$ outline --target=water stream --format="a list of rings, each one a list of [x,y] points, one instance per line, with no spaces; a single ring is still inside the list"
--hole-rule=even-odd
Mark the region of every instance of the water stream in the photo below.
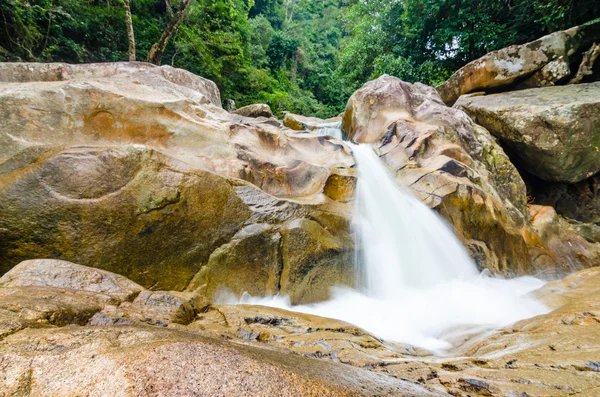
[[[357,189],[355,215],[358,227],[358,246],[363,248],[358,253],[358,288],[339,287],[332,289],[332,300],[312,305],[290,306],[288,298],[280,296],[263,298],[244,296],[237,302],[271,306],[343,320],[356,325],[384,339],[419,346],[441,353],[450,348],[458,330],[467,334],[475,330],[498,328],[548,311],[546,307],[526,294],[544,285],[542,281],[532,277],[505,279],[490,277],[487,272],[480,274],[463,246],[443,219],[413,196],[411,192],[397,186],[388,170],[369,145],[351,145],[358,163],[359,179]]]
[[[320,124],[317,128],[313,130],[313,132],[324,135],[328,135],[340,140],[343,139],[341,127],[341,122],[334,122],[328,123]]]

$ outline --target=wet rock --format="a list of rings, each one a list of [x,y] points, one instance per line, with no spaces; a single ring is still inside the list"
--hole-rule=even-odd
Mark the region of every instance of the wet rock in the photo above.
[[[268,346],[282,348],[303,356],[320,358],[324,360],[349,364],[360,367],[377,366],[386,360],[391,360],[399,358],[406,354],[414,355],[427,353],[421,350],[417,351],[410,346],[386,342],[353,325],[337,320],[275,308],[250,305],[214,305],[207,311],[197,316],[197,320],[188,326],[188,329],[196,330],[213,335],[225,335],[258,346]]]
[[[313,130],[318,129],[320,125],[332,123],[341,121],[341,117],[335,117],[327,119],[321,119],[314,117],[309,117],[288,112],[286,112],[284,118],[283,122],[285,126],[293,130],[301,131],[306,130]]]
[[[6,393],[26,396],[77,395],[147,396],[149,391],[158,395],[191,395],[197,392],[207,396],[220,395],[253,396],[260,395],[297,396],[368,396],[377,395],[434,396],[443,394],[429,391],[415,384],[365,370],[264,349],[238,345],[181,331],[161,329],[155,327],[122,325],[90,328],[72,327],[49,330],[25,330],[0,341],[0,352],[5,370],[0,377],[0,388]]]
[[[475,124],[464,112],[445,106],[435,89],[421,84],[408,84],[394,77],[386,75],[367,83],[350,98],[344,115],[343,128],[349,138],[358,143],[373,143],[376,151],[393,172],[398,185],[407,187],[428,206],[435,209],[452,225],[471,253],[480,268],[487,268],[495,272],[514,274],[532,272],[532,263],[529,258],[540,256],[529,249],[528,235],[535,232],[528,227],[525,185],[519,174],[502,149],[487,130]],[[555,266],[548,262],[542,266]]]
[[[594,267],[571,274],[562,280],[551,282],[533,293],[548,306],[549,313],[530,318],[496,331],[476,334],[464,341],[444,358],[436,357],[430,360],[419,358],[406,358],[400,362],[390,361],[384,372],[416,381],[420,378],[424,385],[456,395],[531,396],[569,396],[575,394],[592,395],[597,387],[597,375],[595,364],[600,351],[600,335],[597,331],[600,321],[600,298],[598,286],[600,282],[600,268]],[[459,372],[447,368],[460,368]],[[430,376],[434,371],[437,376]]]
[[[354,249],[350,235],[333,235],[328,228],[313,220],[305,219],[297,219],[284,224],[281,230],[281,236],[282,268],[279,283],[281,293],[286,294],[293,304],[316,302],[328,299],[330,295],[330,287],[325,286],[340,284],[353,286],[354,280]],[[301,247],[310,246],[310,251]]]
[[[586,240],[582,235],[581,231],[564,219],[558,216],[554,208],[547,206],[532,205],[529,207],[532,226],[544,240],[551,253],[556,261],[563,264],[562,274],[564,274],[587,267],[597,266],[600,262],[600,242]]]

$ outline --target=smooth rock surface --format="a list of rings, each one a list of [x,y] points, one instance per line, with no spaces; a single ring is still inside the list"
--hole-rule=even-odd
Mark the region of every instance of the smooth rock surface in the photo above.
[[[336,269],[320,283],[302,281],[302,268],[322,259],[322,251],[310,255],[311,246],[300,247],[307,262],[292,262],[298,276],[285,288],[307,302],[325,296],[323,291],[343,280],[337,279],[338,265],[352,248],[349,224],[352,190],[355,181],[354,160],[348,147],[331,138],[312,133],[295,133],[261,117],[256,119],[229,114],[222,109],[215,84],[183,70],[137,63],[93,64],[85,65],[8,63],[0,66],[0,205],[4,212],[0,224],[0,275],[23,260],[35,258],[56,258],[105,269],[128,277],[147,288],[166,290],[202,289],[208,293],[228,283],[235,292],[278,292],[283,255],[277,243],[267,263],[257,261],[245,279],[235,282],[234,256],[247,254],[256,247],[233,242],[245,228],[265,224],[277,234],[285,222],[308,218],[327,228],[336,244],[324,261]],[[218,271],[214,263],[224,264]]]
[[[0,163],[26,148],[41,145],[106,145],[141,144],[154,147],[195,167],[231,177],[247,180],[269,193],[281,197],[319,201],[324,199],[323,191],[331,175],[337,174],[339,169],[350,168],[354,162],[349,150],[339,142],[314,134],[295,134],[281,129],[264,118],[254,119],[230,114],[206,98],[218,95],[215,84],[210,82],[211,92],[204,85],[207,80],[182,70],[172,69],[172,74],[183,73],[191,81],[170,80],[161,73],[162,68],[140,63],[90,64],[86,65],[6,63],[1,66],[0,78]]]
[[[24,261],[14,267],[0,278],[0,288],[23,287],[33,286],[38,287],[47,287],[77,290],[100,293],[122,300],[132,300],[143,290],[141,286],[120,275],[99,269],[95,269],[65,261],[48,259]]]
[[[518,164],[537,177],[549,181],[572,183],[579,182],[592,176],[600,171],[600,82],[582,84],[539,88],[489,95],[463,96],[457,102],[454,107],[464,110],[474,121],[487,129],[504,143],[518,160]]]
[[[260,117],[264,117],[269,118],[274,116],[268,104],[251,104],[253,105],[248,105],[235,110],[232,113],[240,115],[246,117],[251,117],[255,118]]]
[[[285,283],[287,291],[294,292],[305,302],[323,299],[323,291],[343,280],[336,278],[340,273],[338,264],[344,263],[344,269],[351,273],[352,263],[341,262],[353,249],[344,215],[323,213],[317,206],[303,205],[276,199],[244,181],[227,178],[196,168],[147,146],[124,145],[117,147],[81,146],[64,149],[39,146],[26,149],[0,166],[0,206],[4,210],[0,222],[0,237],[3,242],[0,252],[1,271],[6,272],[23,259],[59,256],[64,259],[124,275],[148,288],[168,290],[184,290],[198,273],[204,274],[206,264],[214,270],[211,259],[218,248],[225,250],[229,241],[245,227],[255,224],[267,224],[276,228],[290,220],[314,217],[330,227],[328,240],[338,241],[323,264],[322,271],[331,275],[321,280],[333,283],[313,286],[304,281],[302,274],[312,279],[311,269],[315,261],[322,261],[322,250],[315,241],[296,247],[303,252],[302,261],[295,261],[287,267],[297,275],[293,281]],[[254,269],[243,282],[238,281],[236,291],[266,292],[267,282],[256,275],[263,273],[272,279],[273,293],[278,292],[282,258],[287,262],[288,255],[276,243],[272,257],[257,257]],[[225,262],[235,266],[219,269],[227,275],[213,280],[220,285],[227,285],[228,279],[235,283],[236,263],[231,255]],[[195,282],[196,289],[206,283],[212,288],[211,279],[205,280],[199,276]],[[240,255],[259,254],[251,243]],[[327,263],[336,264],[329,272]]]
[[[142,291],[134,302],[120,302],[99,292],[49,287],[0,287],[0,395],[44,396],[77,394],[86,395],[145,396],[149,391],[158,395],[232,395],[431,396],[435,395],[470,396],[542,396],[595,395],[598,385],[600,335],[597,331],[600,324],[600,268],[596,267],[575,273],[561,280],[550,283],[532,293],[550,307],[550,312],[495,331],[472,330],[469,335],[459,331],[453,349],[443,356],[433,356],[427,351],[384,341],[355,326],[336,320],[260,306],[244,305],[220,305],[201,307],[192,295],[166,291],[160,292]],[[169,309],[183,306],[189,307],[194,320],[187,325],[174,318],[164,323],[144,319],[149,307]]]
[[[291,113],[287,112],[284,117],[283,122],[285,126],[293,130],[302,131],[309,130],[313,130],[317,129],[320,125],[328,123],[332,123],[341,121],[340,117],[334,117],[327,119],[322,119],[315,117],[310,117]]]
[[[155,396],[334,396],[440,396],[445,394],[428,391],[419,385],[357,368],[269,350],[237,345],[220,340],[198,336],[192,333],[146,326],[121,326],[81,327],[73,326],[50,330],[25,330],[0,341],[0,356],[2,360],[0,375],[0,396],[14,395],[38,397],[75,395],[128,397]]]

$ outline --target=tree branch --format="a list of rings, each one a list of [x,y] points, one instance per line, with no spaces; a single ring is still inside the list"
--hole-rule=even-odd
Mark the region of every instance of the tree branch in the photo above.
[[[169,24],[165,29],[157,42],[153,44],[148,55],[147,61],[156,65],[160,65],[164,51],[170,39],[184,18],[191,1],[192,0],[182,0],[179,8],[173,16]]]

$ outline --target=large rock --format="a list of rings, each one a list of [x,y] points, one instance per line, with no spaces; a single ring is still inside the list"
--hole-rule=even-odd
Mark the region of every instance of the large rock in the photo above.
[[[518,160],[518,164],[533,174],[547,181],[574,183],[588,178],[600,171],[600,82],[583,84],[539,88],[489,95],[462,96],[455,106],[469,114],[474,121],[486,128],[506,145]]]
[[[197,317],[196,321],[188,325],[187,329],[218,336],[230,338],[257,346],[266,346],[288,350],[305,357],[314,357],[334,362],[348,364],[360,367],[375,366],[383,361],[397,359],[407,355],[430,354],[427,350],[397,343],[386,342],[353,325],[341,321],[277,308],[245,304],[243,305],[214,305]]]
[[[246,117],[251,117],[255,118],[260,117],[264,117],[269,118],[274,116],[268,104],[253,104],[234,110],[232,113]]]
[[[376,151],[393,171],[399,185],[409,187],[415,195],[446,218],[469,249],[480,267],[503,273],[529,273],[538,265],[531,262],[530,257],[538,257],[543,253],[538,249],[530,251],[528,239],[533,232],[529,227],[524,182],[502,149],[484,128],[478,126],[462,111],[445,106],[435,89],[418,83],[410,84],[393,77],[385,75],[376,80],[368,82],[349,99],[343,122],[344,131],[351,140],[357,143],[373,143]]]
[[[248,183],[224,177],[198,169],[149,147],[124,145],[119,147],[75,147],[64,149],[38,146],[27,149],[0,165],[0,206],[3,210],[0,226],[1,249],[0,254],[1,271],[6,272],[23,259],[55,257],[122,274],[148,288],[182,290],[194,279],[195,288],[208,283],[211,290],[219,285],[236,286],[235,293],[247,291],[259,294],[277,293],[281,287],[298,291],[298,301],[306,302],[323,298],[323,290],[344,280],[335,276],[340,274],[340,266],[350,273],[353,265],[342,261],[353,250],[346,221],[330,227],[333,233],[316,240],[294,241],[305,256],[299,258],[276,243],[270,247],[254,240],[249,226],[272,228],[275,234],[287,228],[285,222],[311,217],[324,217],[317,206],[302,205],[276,199]],[[331,276],[320,279],[332,283],[313,287],[303,281],[303,277],[313,278],[312,267],[316,260],[323,266],[320,270]],[[245,278],[239,278],[236,274],[244,264],[235,258],[243,258],[253,264]],[[319,239],[325,242],[336,241],[324,259]],[[282,271],[295,273],[296,277],[281,284]],[[195,277],[197,273],[204,274],[208,268],[209,274],[217,272],[224,277]],[[308,234],[319,224],[311,220],[305,228]],[[273,255],[263,255],[260,249],[271,249]]]
[[[117,62],[113,63],[71,65],[63,63],[0,63],[0,81],[16,83],[33,82],[51,82],[113,79],[119,81],[125,77],[134,81],[138,84],[147,85],[174,91],[193,98],[195,102],[221,107],[221,100],[219,91],[215,83],[182,69],[178,69],[167,65],[160,67],[152,64],[139,62]]]
[[[189,295],[170,291],[142,291],[133,302],[121,301],[81,284],[82,289],[42,286],[34,274],[21,272],[10,279],[25,285],[30,278],[40,284],[21,287],[0,287],[0,393],[25,396],[86,395],[145,396],[149,390],[158,395],[225,395],[439,396],[514,396],[535,395],[546,396],[591,395],[597,385],[599,347],[600,269],[596,267],[575,273],[562,280],[550,283],[534,292],[552,311],[495,331],[465,333],[459,330],[453,349],[444,356],[432,356],[428,351],[382,340],[355,326],[340,321],[268,307],[245,305],[218,305],[203,307]],[[52,285],[71,283],[72,271],[57,273]],[[98,270],[80,267],[72,269],[93,274]]]
[[[283,122],[285,126],[293,130],[301,131],[310,130],[314,130],[319,128],[324,125],[328,124],[332,124],[341,121],[341,117],[334,117],[327,119],[322,119],[314,117],[310,117],[286,112],[284,116]]]
[[[0,206],[3,210],[0,228],[0,275],[24,259],[51,258],[67,260],[125,275],[146,288],[172,290],[201,289],[209,295],[223,285],[239,293],[269,294],[281,292],[281,272],[296,274],[293,280],[283,285],[302,302],[324,298],[330,286],[340,283],[340,267],[353,249],[349,223],[354,182],[354,160],[349,149],[340,142],[315,133],[295,133],[263,118],[254,119],[230,114],[221,109],[215,84],[182,70],[137,63],[78,65],[54,64],[0,64]],[[304,261],[288,260],[277,240],[290,221],[309,219],[328,231],[324,239],[336,243],[324,254],[319,242],[303,240]],[[249,230],[265,226],[274,239],[268,255],[263,256]],[[323,275],[315,282],[307,283],[302,276],[313,277],[315,263],[325,266]],[[254,265],[244,265],[234,258],[254,258]],[[241,266],[246,266],[246,278],[235,278]]]
[[[57,64],[0,64],[0,163],[25,148],[38,145],[141,144],[155,147],[193,166],[227,176],[248,180],[272,195],[323,201],[323,191],[330,177],[352,166],[353,160],[349,150],[340,143],[319,135],[286,133],[266,119],[245,118],[227,113],[216,102],[206,99],[218,96],[218,91],[213,83],[182,70],[135,63],[75,65]]]
[[[553,207],[536,205],[529,205],[532,227],[536,230],[550,250],[555,260],[564,263],[568,266],[566,270],[579,270],[582,268],[597,266],[600,262],[600,242],[588,237],[587,239],[584,237],[586,233],[557,214]]]
[[[81,395],[146,396],[149,390],[155,395],[236,395],[243,396],[266,395],[297,396],[368,396],[372,395],[441,396],[446,394],[431,391],[414,383],[346,365],[340,365],[340,361],[358,366],[378,362],[379,357],[398,357],[393,345],[386,345],[359,329],[343,322],[267,308],[243,306],[200,307],[192,295],[170,291],[141,291],[133,302],[119,300],[105,294],[103,288],[90,288],[89,282],[74,283],[74,271],[83,276],[100,273],[95,269],[50,260],[24,263],[11,277],[3,277],[0,291],[0,395],[38,396]],[[33,269],[45,270],[52,264],[60,265],[53,279],[37,277]],[[6,280],[26,287],[6,287]],[[53,285],[68,285],[74,288],[58,288]],[[134,284],[121,277],[122,284]],[[237,340],[237,345],[224,338]],[[103,271],[104,278],[112,276]],[[288,351],[290,341],[295,345]]]
[[[569,72],[564,69],[569,68],[570,59],[576,60],[580,59],[577,55],[587,50],[595,42],[600,41],[600,18],[583,25],[566,30],[553,33],[531,42],[520,45],[515,45],[489,53],[480,58],[469,63],[457,71],[444,83],[437,88],[444,102],[451,107],[461,95],[475,91],[510,88],[518,80],[531,75],[546,67],[539,75],[525,83],[530,86],[538,86],[551,84],[568,76]],[[577,70],[577,65],[573,66],[572,70]],[[559,61],[562,56],[563,60]]]
[[[122,300],[132,301],[144,288],[120,275],[98,269],[91,268],[60,260],[44,259],[24,261],[14,267],[0,278],[0,288],[25,287],[29,286],[59,288],[101,293]]]
[[[145,326],[123,325],[84,328],[74,326],[50,330],[27,329],[0,341],[0,354],[4,369],[0,374],[0,387],[3,395],[35,396],[108,395],[117,397],[168,396],[322,396],[441,396],[445,394],[431,392],[416,384],[366,370],[270,350],[238,345],[218,339],[202,337],[189,332]]]

